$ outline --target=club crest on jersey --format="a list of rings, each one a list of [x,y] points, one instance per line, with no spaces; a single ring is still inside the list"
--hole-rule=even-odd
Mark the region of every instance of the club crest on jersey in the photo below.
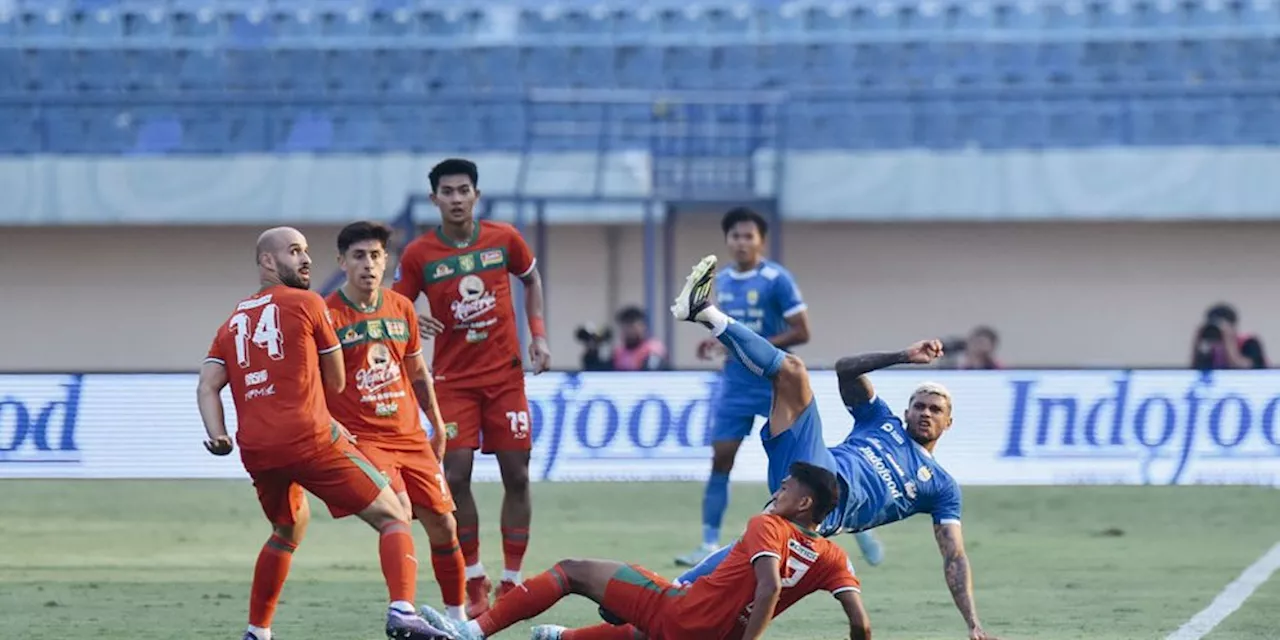
[[[456,422],[449,422],[445,423],[444,427],[447,439],[451,440],[456,438],[458,434],[458,427]]]
[[[460,298],[452,303],[451,308],[456,320],[460,323],[469,323],[486,314],[496,307],[496,298],[493,293],[487,291],[483,280],[475,275],[467,275],[460,280],[458,289]]]
[[[433,274],[433,279],[438,279],[445,278],[454,274],[454,269],[450,267],[447,263],[443,262],[438,263]]]
[[[367,332],[370,340],[381,340],[384,336],[382,323],[378,320],[372,320],[367,323]]]
[[[746,296],[747,303],[750,305],[757,305],[759,301],[759,291],[753,289],[747,291]]]
[[[378,391],[399,380],[401,376],[401,368],[394,360],[388,347],[381,343],[371,343],[366,358],[365,367],[356,371],[355,377],[357,389],[363,394],[371,394]]]
[[[460,269],[465,272],[470,272],[475,270],[475,254],[465,254],[458,257],[458,261]]]
[[[933,475],[930,469],[926,466],[921,466],[918,470],[916,475],[917,479],[921,482],[927,482],[932,479]]]
[[[481,267],[488,267],[500,264],[503,262],[503,254],[501,250],[485,250],[480,255]]]

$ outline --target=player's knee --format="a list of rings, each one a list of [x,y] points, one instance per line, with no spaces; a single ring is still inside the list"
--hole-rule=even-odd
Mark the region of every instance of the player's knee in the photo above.
[[[808,378],[807,368],[803,362],[797,355],[787,353],[783,361],[774,382],[783,382],[794,385],[807,384]]]
[[[456,521],[452,514],[439,514],[420,508],[415,509],[417,517],[421,521],[430,541],[434,544],[445,544],[453,540],[457,534]]]
[[[273,531],[274,535],[295,545],[295,546],[301,543],[305,529],[305,523],[296,523],[288,525],[273,525]]]
[[[589,575],[591,564],[590,560],[574,559],[565,559],[556,563],[555,567],[568,581],[568,587],[571,592],[576,593],[583,593],[586,584],[589,580]]]
[[[509,493],[526,493],[529,489],[529,471],[527,466],[511,465],[507,465],[501,469],[501,473],[504,490]]]
[[[471,489],[471,478],[470,469],[463,469],[445,466],[445,477],[450,490],[455,496],[460,495],[470,495]]]
[[[737,451],[737,447],[729,448],[724,448],[716,447],[713,443],[713,450],[712,469],[713,473],[722,474],[727,474],[731,472],[734,466]]]

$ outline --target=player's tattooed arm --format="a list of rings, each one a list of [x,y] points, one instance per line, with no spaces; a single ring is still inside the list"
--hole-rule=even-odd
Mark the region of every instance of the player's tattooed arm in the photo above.
[[[943,558],[944,577],[957,607],[969,628],[969,638],[974,639],[989,638],[982,629],[974,603],[972,579],[969,562],[965,552],[961,526],[957,523],[934,525],[936,539]]]
[[[942,356],[942,343],[938,340],[925,340],[913,344],[903,350],[895,352],[874,352],[841,358],[835,365],[842,399],[847,407],[853,407],[870,400],[874,395],[874,388],[865,374],[888,367],[900,364],[928,364]]]

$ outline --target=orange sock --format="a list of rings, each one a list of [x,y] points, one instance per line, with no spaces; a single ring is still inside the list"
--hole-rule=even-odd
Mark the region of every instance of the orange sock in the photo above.
[[[641,640],[645,638],[645,634],[631,625],[625,625],[617,626],[604,623],[590,627],[566,630],[561,636],[561,640]]]
[[[458,538],[461,550],[464,557],[465,565],[468,567],[474,566],[479,563],[479,534],[478,527],[458,527]]]
[[[443,602],[447,606],[463,606],[465,594],[465,567],[464,558],[456,538],[445,545],[431,546],[431,560],[435,577],[440,587]]]
[[[417,561],[410,526],[404,522],[394,522],[385,526],[380,530],[379,551],[382,570],[389,590],[390,601],[414,602],[416,597],[416,581]]]
[[[526,552],[529,540],[529,530],[525,528],[505,528],[501,529],[503,545],[504,563],[504,570],[511,572],[519,572],[522,565],[523,558]]]
[[[289,570],[293,553],[297,546],[285,539],[273,534],[261,550],[255,566],[250,598],[249,625],[269,630]]]
[[[560,566],[556,565],[552,569],[524,582],[522,586],[510,591],[496,602],[491,609],[476,621],[485,637],[490,636],[519,622],[536,616],[544,612],[569,593],[569,582]]]

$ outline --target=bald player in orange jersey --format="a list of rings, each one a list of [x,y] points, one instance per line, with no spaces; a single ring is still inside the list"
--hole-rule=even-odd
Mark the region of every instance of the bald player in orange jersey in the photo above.
[[[456,640],[481,640],[542,613],[571,592],[592,599],[630,624],[617,626],[604,624],[575,630],[546,624],[533,628],[532,640],[630,640],[647,637],[656,640],[759,640],[772,620],[804,597],[818,591],[829,591],[843,606],[852,640],[870,639],[870,624],[860,599],[860,583],[843,548],[817,534],[816,528],[839,502],[839,486],[833,473],[816,465],[796,461],[777,491],[770,512],[753,517],[728,557],[710,574],[687,586],[677,586],[642,567],[604,560],[565,560],[499,599],[490,611],[470,623],[456,624],[425,606],[422,613],[434,625],[452,632]]]
[[[347,276],[344,285],[326,298],[345,356],[347,377],[354,382],[341,392],[329,391],[327,404],[334,417],[356,436],[356,445],[390,482],[406,512],[414,514],[423,524],[430,540],[432,565],[448,615],[457,620],[464,619],[465,563],[457,537],[453,502],[440,463],[446,442],[443,425],[436,425],[429,443],[417,409],[431,416],[429,374],[423,355],[414,306],[405,296],[381,287],[386,268],[387,244],[393,231],[384,224],[360,220],[344,227],[337,236],[338,264]]]
[[[412,241],[401,255],[393,289],[412,300],[425,293],[433,314],[420,322],[425,334],[435,337],[433,358],[437,395],[448,441],[444,464],[447,480],[457,506],[458,536],[466,562],[467,615],[474,618],[488,609],[492,585],[480,560],[477,507],[470,487],[475,450],[496,455],[504,490],[500,521],[504,566],[498,597],[520,584],[522,562],[529,542],[532,507],[529,478],[532,431],[510,276],[516,276],[526,285],[526,314],[531,337],[527,359],[535,375],[548,369],[550,357],[543,318],[542,286],[534,255],[518,231],[509,224],[475,219],[474,208],[480,196],[477,165],[465,159],[446,159],[430,171],[431,199],[441,213],[441,225]]]
[[[413,603],[416,593],[416,563],[413,540],[404,510],[386,481],[356,448],[345,429],[333,421],[325,405],[324,388],[340,393],[346,384],[342,350],[323,299],[309,290],[311,261],[305,237],[295,229],[282,227],[265,231],[258,239],[256,255],[261,289],[239,303],[218,331],[200,371],[197,395],[199,409],[208,437],[204,445],[212,455],[227,456],[234,448],[226,427],[221,391],[229,385],[238,419],[236,438],[244,466],[251,477],[273,533],[258,555],[250,598],[249,627],[243,640],[272,640],[270,625],[295,551],[311,518],[303,488],[321,498],[335,518],[355,514],[380,532],[379,555],[391,602],[385,629],[388,639],[435,640],[449,636],[417,616]]]

